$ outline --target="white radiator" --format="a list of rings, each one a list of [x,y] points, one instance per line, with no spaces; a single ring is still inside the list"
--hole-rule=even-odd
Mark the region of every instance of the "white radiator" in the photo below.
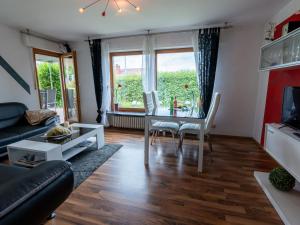
[[[108,114],[108,117],[109,125],[113,127],[122,128],[140,129],[144,129],[144,122],[145,124],[144,116],[131,115],[117,114]]]

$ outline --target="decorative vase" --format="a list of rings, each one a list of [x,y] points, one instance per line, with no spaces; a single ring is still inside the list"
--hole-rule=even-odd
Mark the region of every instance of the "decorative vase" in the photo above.
[[[272,170],[269,176],[269,179],[273,186],[279,190],[282,191],[287,192],[293,189],[295,185],[295,178],[287,171],[283,168],[279,168],[279,167]]]

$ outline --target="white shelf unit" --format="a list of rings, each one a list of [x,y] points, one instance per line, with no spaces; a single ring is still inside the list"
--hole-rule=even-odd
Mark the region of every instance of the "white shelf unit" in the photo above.
[[[300,66],[300,28],[266,45],[261,48],[261,54],[260,71],[266,71],[278,69],[287,68],[298,66]]]
[[[284,223],[284,224],[289,225],[299,225],[300,221],[300,192],[293,190],[289,192],[283,192],[276,189],[270,182],[268,178],[270,173],[256,172],[253,174],[260,185],[270,201],[274,207]]]
[[[300,138],[293,133],[298,132],[290,127],[287,127],[281,124],[267,124],[265,131],[265,150],[284,168],[291,174],[294,176],[296,180],[300,182]],[[282,220],[286,225],[300,225],[300,191],[298,182],[295,189],[289,192],[283,192],[276,189],[270,182],[268,178],[270,173],[255,172],[254,175],[260,185],[270,201],[278,213]]]

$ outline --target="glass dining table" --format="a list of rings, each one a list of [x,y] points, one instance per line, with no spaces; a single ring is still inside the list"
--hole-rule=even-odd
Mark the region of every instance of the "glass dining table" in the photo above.
[[[185,123],[192,123],[200,125],[199,135],[198,152],[198,165],[197,169],[199,173],[203,171],[203,155],[204,137],[204,133],[205,117],[201,109],[194,107],[196,108],[182,109],[177,109],[171,110],[167,108],[159,108],[145,114],[145,138],[144,145],[145,143],[144,150],[144,163],[147,167],[149,163],[149,140],[150,136],[151,122],[156,120],[161,121],[176,122],[180,123],[184,122]]]

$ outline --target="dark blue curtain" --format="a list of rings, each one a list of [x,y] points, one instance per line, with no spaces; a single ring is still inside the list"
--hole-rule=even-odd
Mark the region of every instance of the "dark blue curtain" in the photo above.
[[[199,37],[198,41],[199,49],[198,60],[199,64],[198,67],[199,75],[198,73],[200,95],[202,101],[203,111],[204,114],[207,115],[211,102],[211,98],[212,98],[215,79],[215,75],[216,71],[218,54],[220,34],[220,28],[209,28],[205,29],[199,29]]]
[[[97,108],[97,112],[98,114],[96,120],[100,124],[102,120],[102,116],[103,112],[101,110],[102,105],[103,89],[103,77],[102,73],[101,56],[101,41],[102,40],[98,39],[97,40],[89,41],[92,63],[93,73],[95,92]]]

